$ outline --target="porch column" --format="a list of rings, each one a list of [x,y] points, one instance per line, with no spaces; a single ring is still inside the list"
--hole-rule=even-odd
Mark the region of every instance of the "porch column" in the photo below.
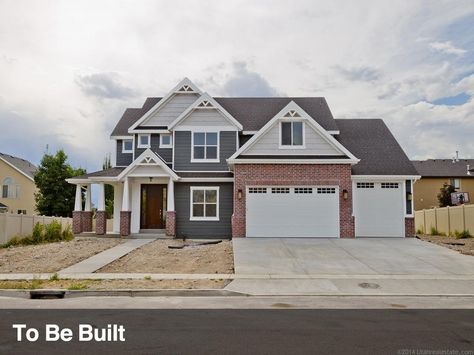
[[[101,235],[107,234],[106,233],[106,224],[107,222],[105,208],[105,188],[104,183],[99,183],[98,186],[99,187],[98,194],[98,206],[96,214],[96,234]]]
[[[89,184],[87,185],[86,186],[86,195],[84,211],[82,213],[82,231],[85,232],[92,232],[92,220],[91,199],[91,185]]]
[[[122,183],[118,183],[114,185],[114,204],[113,225],[113,232],[117,234],[121,233],[120,232],[120,212],[122,208],[123,190],[123,185]]]
[[[122,209],[120,213],[120,233],[122,236],[126,236],[130,235],[131,227],[131,213],[129,205],[130,205],[129,181],[130,179],[125,178],[123,185],[123,190]]]
[[[176,216],[174,196],[174,181],[170,178],[168,183],[167,194],[167,203],[166,226],[166,234],[169,236],[175,236],[176,234]]]
[[[79,184],[77,184],[76,187],[75,201],[75,205],[73,213],[73,224],[72,228],[74,234],[78,234],[82,233],[82,190],[81,192],[82,186]]]

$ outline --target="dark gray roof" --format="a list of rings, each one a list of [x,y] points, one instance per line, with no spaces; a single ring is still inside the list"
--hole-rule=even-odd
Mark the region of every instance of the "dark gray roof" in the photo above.
[[[272,118],[292,100],[296,103],[321,125],[324,129],[337,132],[338,128],[326,101],[323,97],[285,97],[251,98],[228,98],[218,97],[214,99],[237,120],[241,123],[244,131],[255,131],[259,130]],[[141,108],[127,108],[111,134],[113,136],[124,136],[129,135],[128,130],[131,126],[157,103],[159,102],[161,98],[155,97],[149,97],[145,102]]]
[[[2,203],[0,203],[0,209],[5,209],[9,207],[7,206]]]
[[[37,170],[37,167],[28,161],[24,159],[9,155],[1,153],[0,154],[0,158],[6,161],[28,176],[29,177],[33,179],[35,174]]]
[[[361,161],[352,167],[352,171],[353,175],[419,175],[414,167],[384,122],[380,119],[336,119],[340,132],[336,139]]]
[[[115,167],[113,168],[107,169],[90,173],[78,176],[73,177],[72,179],[86,179],[90,177],[114,177],[119,175],[125,168],[126,167]]]
[[[469,164],[469,170],[474,169],[474,159],[460,159],[454,163],[452,159],[430,159],[426,160],[416,160],[412,161],[412,162],[416,169],[422,177],[470,177],[474,178],[474,174],[468,175],[467,174]]]

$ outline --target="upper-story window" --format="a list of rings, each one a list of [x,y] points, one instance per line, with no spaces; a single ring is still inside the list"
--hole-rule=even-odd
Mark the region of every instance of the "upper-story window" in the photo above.
[[[19,196],[19,186],[16,186],[13,179],[10,177],[8,177],[3,180],[2,187],[2,198],[18,198]]]
[[[172,138],[171,134],[161,134],[160,137],[160,148],[172,148]]]
[[[303,122],[299,121],[294,122],[281,122],[281,128],[280,147],[285,148],[304,148],[304,133]]]
[[[139,134],[138,137],[138,148],[149,148],[150,146],[150,135],[148,134]]]
[[[458,178],[452,178],[451,180],[450,178],[450,183],[454,188],[456,190],[460,190],[461,185],[460,183],[460,179]]]
[[[219,162],[219,136],[217,132],[193,132],[192,139],[192,161],[196,162],[203,161],[210,162]]]
[[[122,143],[122,153],[133,153],[133,140],[131,139],[124,139]]]

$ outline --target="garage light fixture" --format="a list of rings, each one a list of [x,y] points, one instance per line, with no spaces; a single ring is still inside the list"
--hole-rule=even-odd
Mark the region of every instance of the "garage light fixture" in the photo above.
[[[407,191],[406,197],[407,201],[411,201],[412,199],[412,193],[408,192]]]
[[[239,200],[242,199],[242,192],[243,194],[242,189],[238,189],[238,198]]]
[[[344,189],[342,192],[343,199],[346,200],[348,199],[348,190]]]

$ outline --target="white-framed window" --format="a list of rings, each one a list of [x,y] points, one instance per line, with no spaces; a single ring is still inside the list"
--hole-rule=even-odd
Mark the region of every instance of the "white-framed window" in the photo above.
[[[170,134],[161,134],[160,137],[160,148],[172,148],[172,135]]]
[[[138,143],[137,147],[140,148],[150,148],[150,134],[139,134],[138,137]]]
[[[197,186],[192,186],[190,189],[190,220],[195,221],[219,221],[219,187]]]
[[[290,193],[290,188],[288,187],[275,187],[271,189],[272,194],[286,194]]]
[[[17,184],[16,186],[13,178],[9,177],[8,177],[3,180],[2,185],[2,198],[8,198],[15,199],[19,197],[20,188]]]
[[[191,162],[219,162],[219,132],[192,132],[192,149]]]
[[[267,192],[267,188],[265,187],[249,187],[249,193],[252,194],[258,194],[262,193],[266,194]]]
[[[320,187],[322,188],[317,188],[317,193],[320,194],[335,194],[336,192],[336,188],[328,187]]]
[[[357,188],[374,188],[375,186],[373,182],[358,182],[357,184]]]
[[[460,180],[459,178],[452,178],[451,180],[450,178],[450,183],[454,188],[456,190],[460,190],[461,187]]]
[[[399,188],[399,184],[398,183],[386,182],[382,182],[381,184],[381,188],[386,189],[388,189]]]
[[[302,121],[282,121],[280,124],[280,148],[289,149],[300,149],[304,148],[304,125]]]
[[[133,153],[133,140],[131,139],[124,139],[122,142],[122,153]]]
[[[294,193],[297,194],[312,194],[313,192],[313,188],[309,187],[296,187],[298,188],[294,188]]]

